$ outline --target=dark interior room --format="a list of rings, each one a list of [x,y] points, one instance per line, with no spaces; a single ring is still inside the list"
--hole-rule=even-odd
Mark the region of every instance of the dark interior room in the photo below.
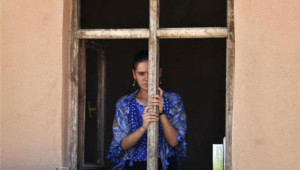
[[[225,130],[226,54],[226,38],[219,38],[217,39],[163,39],[159,40],[160,67],[162,68],[161,84],[160,86],[163,90],[177,93],[182,97],[187,115],[187,131],[186,135],[187,147],[187,157],[182,159],[182,164],[181,169],[188,170],[192,169],[203,170],[208,170],[212,169],[212,144],[217,144],[221,143],[225,134]],[[148,39],[115,40],[86,40],[100,47],[105,57],[105,70],[106,77],[105,84],[105,127],[103,131],[104,135],[104,155],[106,155],[112,138],[112,125],[115,112],[115,104],[119,98],[136,90],[132,85],[133,80],[131,71],[133,58],[138,51],[148,49]],[[149,28],[149,2],[144,0],[119,1],[115,0],[90,0],[88,1],[81,1],[80,20],[82,29],[136,28]],[[226,1],[213,0],[209,1],[197,0],[164,0],[160,2],[160,28],[196,27],[226,27]],[[91,116],[87,111],[85,116],[84,149],[84,163],[93,165],[97,163],[97,114]],[[97,100],[97,93],[101,93],[97,87],[97,71],[101,66],[95,64],[99,53],[86,49],[86,93],[87,95],[86,108],[96,105]],[[113,165],[105,158],[100,169],[111,169]]]

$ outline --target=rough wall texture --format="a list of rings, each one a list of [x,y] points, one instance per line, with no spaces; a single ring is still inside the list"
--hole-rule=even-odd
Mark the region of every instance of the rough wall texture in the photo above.
[[[235,105],[234,130],[234,169],[239,170],[277,170],[300,169],[300,91],[300,1],[296,0],[253,0],[247,1],[235,0],[236,50],[235,91],[234,101]]]
[[[45,1],[25,0],[2,0],[1,5],[1,12],[3,17],[1,20],[1,45],[2,49],[1,72],[2,70],[1,83],[3,88],[2,95],[2,104],[1,115],[2,119],[1,128],[2,137],[1,152],[2,153],[1,160],[2,164],[0,169],[6,170],[25,169],[52,169],[62,164],[62,88],[62,43],[63,1],[59,0],[49,0]]]
[[[300,37],[300,1],[296,0],[255,0],[247,1],[235,0],[236,49],[235,92],[234,143],[234,170],[265,170],[300,169],[300,101]],[[63,13],[63,5],[66,1],[53,0],[49,1],[17,0],[1,0],[0,4],[1,12],[1,46],[1,73],[1,139],[0,156],[1,162],[0,169],[51,169],[62,164],[62,135],[62,129],[67,127],[65,123],[67,118],[68,108],[61,106],[68,104],[67,95],[68,69],[68,50],[64,51],[61,47],[68,48],[67,40],[64,44],[62,39],[67,39],[68,25],[63,25],[63,20],[67,21],[69,13]]]
[[[2,54],[3,50],[2,45],[2,29],[3,25],[1,24],[0,23],[0,169],[1,169],[2,165],[2,114],[3,110],[2,103],[2,82],[3,84],[2,75],[2,56],[3,58]],[[2,4],[1,6],[3,0],[0,0],[0,22],[1,23],[2,23]]]

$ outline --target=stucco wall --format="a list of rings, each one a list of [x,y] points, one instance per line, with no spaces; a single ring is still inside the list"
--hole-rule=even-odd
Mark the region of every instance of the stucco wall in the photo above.
[[[300,88],[300,28],[300,0],[255,0],[247,1],[235,0],[236,54],[234,117],[234,127],[233,164],[235,170],[265,170],[300,169]],[[62,50],[68,48],[67,40],[68,25],[63,25],[63,20],[68,21],[69,10],[63,12],[63,5],[66,1],[53,0],[49,1],[17,0],[1,0],[0,5],[2,18],[0,18],[1,28],[1,73],[1,148],[1,169],[51,169],[62,164],[63,150],[62,136],[67,135],[65,130],[68,108],[63,106],[68,105],[68,85],[68,70],[68,50]]]
[[[2,49],[1,68],[2,73],[1,82],[3,90],[1,95],[2,103],[1,116],[2,120],[1,125],[2,140],[1,149],[2,154],[1,159],[2,164],[0,169],[6,170],[33,169],[51,169],[62,164],[62,66],[62,58],[63,53],[62,49],[63,5],[64,1],[58,0],[44,0],[40,1],[30,0],[1,0],[1,12],[3,17],[1,20],[1,45]]]
[[[236,51],[236,60],[234,102],[235,111],[234,122],[234,165],[236,170],[293,170],[300,169],[300,91],[300,1],[296,0],[253,0],[249,1],[235,0]]]
[[[2,25],[0,24],[0,170],[2,166],[2,54],[3,50],[2,45]],[[0,22],[1,24],[2,18],[2,9],[1,5],[3,0],[0,0]]]

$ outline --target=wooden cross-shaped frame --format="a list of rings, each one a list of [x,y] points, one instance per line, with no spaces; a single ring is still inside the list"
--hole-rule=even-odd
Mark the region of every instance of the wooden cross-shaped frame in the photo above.
[[[80,15],[79,11],[80,5],[80,0],[72,0],[72,15],[71,48],[70,87],[71,94],[69,128],[68,138],[69,150],[69,162],[71,169],[77,169],[77,155],[78,133],[78,79],[79,43],[79,39],[149,39],[149,75],[148,96],[152,95],[157,93],[158,85],[159,52],[159,39],[166,39],[170,38],[174,39],[179,38],[227,38],[226,71],[226,165],[225,170],[232,170],[232,151],[232,119],[233,89],[234,67],[234,26],[233,3],[234,0],[227,0],[227,27],[185,28],[159,28],[159,0],[149,0],[150,6],[150,25],[149,29],[80,29],[79,26]],[[158,140],[158,123],[151,123],[148,129],[148,149],[147,170],[157,170]],[[152,109],[157,112],[157,108]]]

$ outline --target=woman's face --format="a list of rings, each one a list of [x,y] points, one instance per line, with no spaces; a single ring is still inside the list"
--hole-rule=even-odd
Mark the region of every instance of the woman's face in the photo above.
[[[148,88],[148,61],[144,61],[139,63],[138,62],[136,69],[134,70],[132,70],[133,76],[135,80],[140,88],[140,89],[145,90],[149,89]]]

